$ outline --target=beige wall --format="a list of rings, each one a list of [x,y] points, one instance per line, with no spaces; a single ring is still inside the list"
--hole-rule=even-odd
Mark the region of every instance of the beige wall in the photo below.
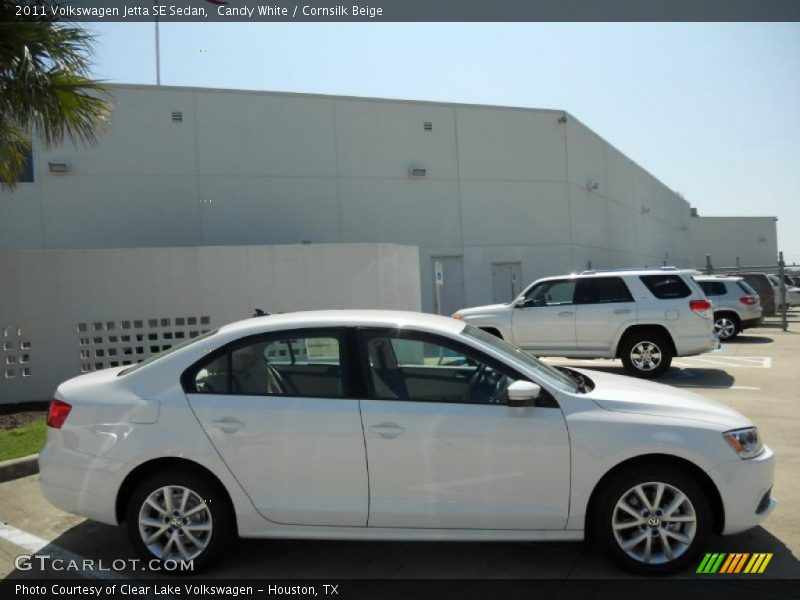
[[[777,266],[778,257],[776,217],[692,217],[691,222],[693,267],[704,268],[706,264],[706,255],[710,254],[712,266],[716,268],[732,267],[736,266],[737,256],[743,267]]]

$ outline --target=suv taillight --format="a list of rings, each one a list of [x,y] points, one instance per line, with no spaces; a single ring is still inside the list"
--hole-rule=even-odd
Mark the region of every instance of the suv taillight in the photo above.
[[[712,307],[711,303],[707,300],[690,300],[690,309],[694,312],[700,316],[704,318],[712,318]]]
[[[68,416],[71,410],[72,406],[65,402],[56,399],[52,399],[49,408],[47,420],[47,426],[58,429],[62,427]]]
[[[744,296],[739,299],[740,303],[745,304],[743,305],[753,306],[759,303],[759,298],[756,296]]]

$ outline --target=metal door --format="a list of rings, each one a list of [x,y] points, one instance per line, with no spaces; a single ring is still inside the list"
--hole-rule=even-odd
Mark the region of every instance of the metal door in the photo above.
[[[493,303],[509,303],[519,295],[521,291],[521,263],[518,262],[514,263],[492,263],[493,293]]]

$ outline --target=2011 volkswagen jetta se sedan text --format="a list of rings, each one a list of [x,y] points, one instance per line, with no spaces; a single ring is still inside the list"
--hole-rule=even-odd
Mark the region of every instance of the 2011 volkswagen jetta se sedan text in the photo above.
[[[772,511],[773,452],[761,442],[755,426],[737,411],[699,396],[659,384],[604,373],[548,366],[504,341],[455,319],[413,313],[382,311],[324,311],[265,316],[227,325],[133,366],[97,371],[60,384],[50,407],[47,441],[40,458],[42,492],[57,507],[107,524],[126,524],[133,545],[146,559],[194,560],[195,570],[205,567],[231,537],[489,541],[582,540],[587,534],[625,569],[654,575],[676,571],[693,562],[712,530],[731,535],[755,526]]]

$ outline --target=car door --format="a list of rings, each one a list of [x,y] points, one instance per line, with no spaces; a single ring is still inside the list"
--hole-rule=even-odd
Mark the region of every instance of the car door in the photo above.
[[[484,529],[564,529],[567,517],[569,500],[570,455],[567,429],[562,413],[550,394],[543,393],[539,407],[513,408],[506,405],[506,386],[524,376],[475,350],[448,338],[405,330],[360,330],[359,339],[368,397],[360,402],[369,468],[370,506],[368,527]]]
[[[524,349],[545,355],[562,351],[574,351],[577,346],[575,330],[575,310],[574,301],[575,279],[560,279],[539,282],[529,289],[513,311],[512,324],[514,343]]]
[[[630,291],[621,277],[591,277],[577,280],[575,295],[576,323],[575,327],[578,349],[583,351],[612,352],[615,341],[619,338],[619,334],[637,321],[637,308]]]
[[[271,521],[286,524],[340,526],[365,526],[368,514],[368,495],[366,457],[358,400],[349,395],[344,334],[342,329],[298,330],[253,337],[231,344],[207,358],[184,375],[184,386],[192,409],[220,455],[250,497],[260,514]]]

